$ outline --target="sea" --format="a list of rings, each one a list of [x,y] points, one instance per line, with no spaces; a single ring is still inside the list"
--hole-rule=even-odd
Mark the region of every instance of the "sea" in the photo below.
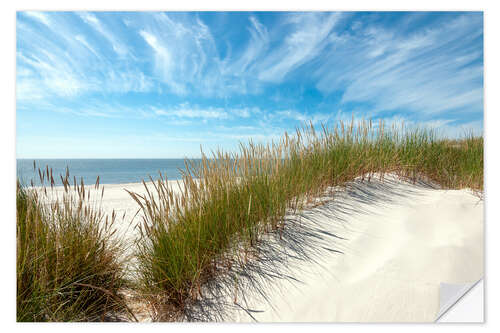
[[[155,180],[159,178],[159,172],[169,180],[174,180],[182,178],[181,170],[185,170],[185,159],[17,159],[17,176],[21,183],[25,185],[30,185],[32,180],[35,186],[41,185],[40,178],[37,170],[34,170],[33,163],[34,161],[37,168],[44,170],[47,168],[52,169],[55,185],[62,185],[60,175],[65,176],[67,167],[70,175],[71,185],[75,176],[79,184],[82,178],[85,184],[95,184],[99,175],[99,184],[117,184],[142,182],[142,180],[149,181],[150,176]],[[202,160],[192,158],[191,162],[198,163]]]

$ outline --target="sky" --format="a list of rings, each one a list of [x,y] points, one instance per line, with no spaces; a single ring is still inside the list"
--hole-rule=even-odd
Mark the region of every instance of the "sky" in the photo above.
[[[227,151],[237,150],[239,141],[271,142],[309,120],[316,126],[362,118],[438,129],[444,135],[456,137],[469,130],[481,135],[483,130],[483,14],[478,12],[137,12],[17,12],[16,24],[16,156],[20,158],[199,158],[201,147],[205,153],[220,148]]]

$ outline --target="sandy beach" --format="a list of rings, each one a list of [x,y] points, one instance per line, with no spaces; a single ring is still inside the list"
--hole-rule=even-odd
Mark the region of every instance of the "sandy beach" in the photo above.
[[[287,215],[283,232],[264,235],[256,250],[258,259],[249,260],[205,287],[203,292],[204,298],[190,309],[187,320],[216,320],[238,322],[430,322],[436,321],[440,308],[440,284],[464,284],[477,282],[483,275],[483,202],[469,190],[442,190],[424,183],[412,184],[387,174],[383,182],[376,178],[369,181],[358,179],[342,189],[330,189],[319,202],[299,215]],[[117,226],[120,234],[131,242],[136,235],[135,225],[140,219],[140,212],[132,222],[139,206],[124,189],[141,194],[145,192],[143,183],[100,185],[105,188],[101,208],[110,215],[114,209],[117,214]],[[93,187],[89,186],[94,200],[99,197]],[[239,279],[239,287],[235,288],[234,278]],[[179,190],[175,180],[170,183]],[[59,194],[62,188],[55,188]]]
[[[136,201],[130,195],[127,191],[133,192],[142,195],[147,194],[143,183],[126,183],[124,184],[102,184],[96,189],[94,185],[85,185],[85,191],[90,193],[90,200],[87,201],[91,206],[98,207],[106,214],[110,217],[114,210],[116,217],[115,225],[119,236],[132,240],[137,235],[137,231],[136,227],[137,223],[141,221],[141,212],[138,213],[139,207]],[[64,186],[56,186],[51,189],[49,186],[47,189],[48,196],[53,199],[62,197],[64,190]],[[179,185],[177,181],[171,180],[168,184],[179,192],[181,184]],[[149,188],[153,188],[151,182],[146,182]],[[104,188],[102,200],[101,195]]]

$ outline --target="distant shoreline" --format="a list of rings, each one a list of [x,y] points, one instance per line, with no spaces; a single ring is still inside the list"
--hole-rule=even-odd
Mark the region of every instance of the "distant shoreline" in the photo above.
[[[95,184],[97,177],[99,176],[101,184],[124,184],[137,183],[143,180],[148,181],[150,175],[154,180],[159,179],[159,172],[170,180],[182,179],[182,175],[180,171],[185,169],[185,159],[38,159],[34,160],[30,159],[17,159],[16,172],[18,177],[23,184],[29,186],[32,179],[36,187],[41,185],[39,174],[33,170],[33,161],[36,161],[36,167],[46,171],[47,167],[52,170],[55,183],[59,186],[63,186],[60,177],[66,175],[66,168],[69,168],[70,178],[70,183],[73,183],[73,176],[75,176],[78,183],[83,178],[84,184]],[[197,163],[202,160],[193,159],[192,162]]]

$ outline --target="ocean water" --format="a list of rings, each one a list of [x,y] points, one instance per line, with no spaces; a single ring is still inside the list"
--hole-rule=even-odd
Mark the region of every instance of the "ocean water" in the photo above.
[[[79,183],[82,177],[85,184],[95,184],[97,176],[99,176],[101,184],[111,184],[134,183],[140,182],[143,180],[148,181],[150,176],[154,179],[159,179],[159,171],[170,180],[182,179],[180,170],[185,170],[184,159],[36,159],[35,161],[37,168],[45,169],[47,166],[52,169],[54,179],[57,185],[62,185],[60,175],[65,175],[68,166],[72,185],[74,175],[77,179]],[[23,184],[29,185],[32,179],[35,185],[40,185],[40,181],[38,171],[34,172],[33,167],[33,159],[17,159],[17,176]],[[201,160],[191,160],[197,163]]]

